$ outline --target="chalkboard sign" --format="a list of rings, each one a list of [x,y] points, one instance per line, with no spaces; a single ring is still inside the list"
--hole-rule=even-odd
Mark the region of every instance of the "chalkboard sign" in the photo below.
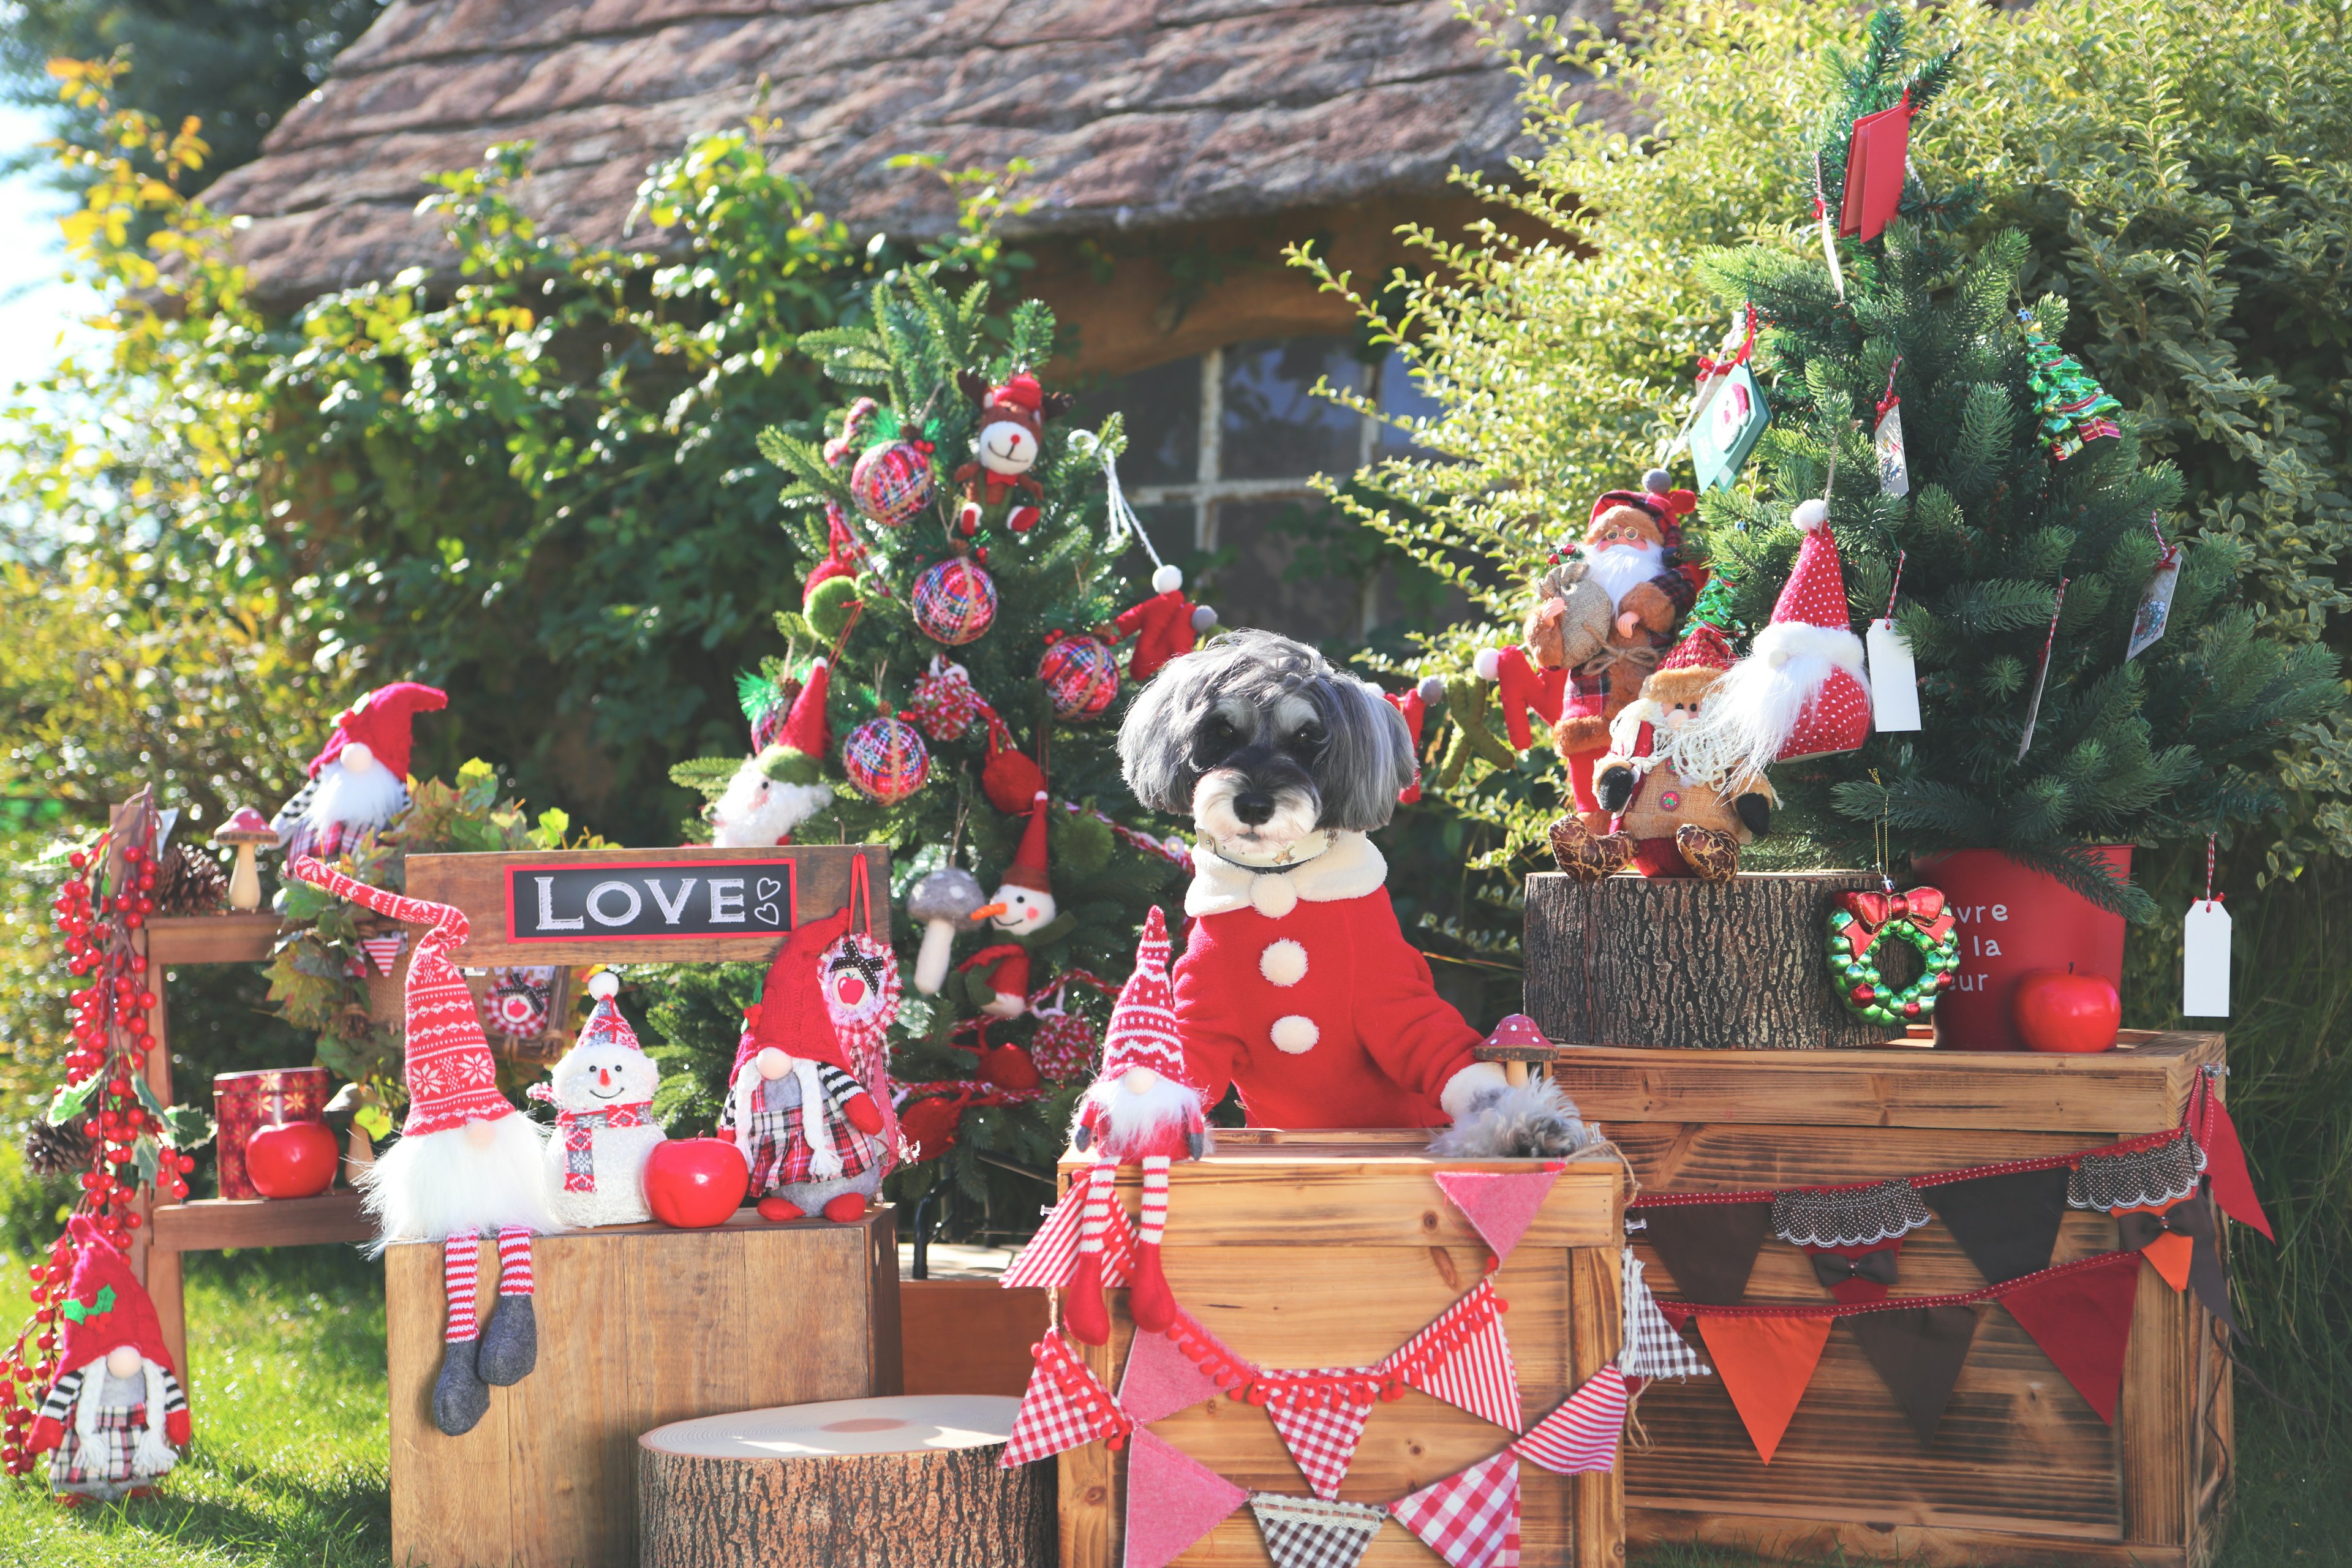
[[[796,866],[772,858],[734,860],[705,858],[628,862],[514,864],[506,868],[506,940],[515,942],[643,942],[694,938],[774,936],[792,930],[796,905]]]

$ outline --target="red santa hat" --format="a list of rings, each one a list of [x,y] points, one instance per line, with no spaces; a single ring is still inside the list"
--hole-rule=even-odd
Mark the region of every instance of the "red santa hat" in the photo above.
[[[776,953],[763,984],[761,1001],[746,1012],[747,1026],[740,1039],[730,1081],[740,1077],[743,1068],[761,1049],[773,1047],[793,1058],[826,1063],[845,1071],[853,1070],[824,1000],[821,969],[823,954],[849,930],[851,915],[846,907],[831,915],[796,928]]]
[[[1704,622],[1693,623],[1684,637],[1647,677],[1640,696],[1659,703],[1696,700],[1708,693],[1722,675],[1732,668],[1733,660],[1729,646],[1719,629]]]
[[[1049,808],[1047,794],[1041,789],[1034,793],[1030,818],[1014,860],[1002,877],[1001,883],[1050,895],[1052,889],[1048,872],[1047,824]]]
[[[115,1349],[129,1346],[143,1358],[176,1373],[152,1301],[132,1273],[127,1256],[104,1236],[87,1215],[77,1215],[68,1223],[76,1254],[64,1302],[58,1363],[61,1374],[89,1366]]]
[[[443,690],[404,680],[370,691],[338,718],[333,733],[307,768],[309,776],[315,779],[327,765],[339,758],[345,747],[355,742],[365,745],[396,779],[408,777],[413,741],[412,722],[415,713],[445,710],[448,700]]]
[[[579,1046],[614,1043],[641,1053],[642,1046],[626,1018],[618,1009],[614,1000],[619,988],[618,977],[610,971],[602,971],[589,979],[587,989],[594,1001],[592,1010],[583,1025],[575,1043]]]
[[[814,659],[808,677],[794,699],[778,738],[778,742],[789,750],[820,761],[830,752],[830,734],[826,710],[829,689],[829,665],[824,658]]]
[[[455,907],[406,897],[358,882],[308,856],[297,856],[287,867],[291,876],[398,921],[430,927],[417,940],[405,981],[404,1016],[405,1042],[404,1078],[410,1099],[403,1136],[422,1136],[517,1113],[497,1087],[497,1065],[486,1040],[470,989],[448,956],[470,934],[467,918]]]
[[[1042,416],[1043,388],[1034,375],[1024,370],[1015,374],[990,392],[987,401],[990,411],[1006,407],[1018,409],[1033,418]]]
[[[1871,715],[1863,640],[1853,633],[1837,547],[1822,500],[1810,499],[1795,508],[1790,521],[1802,535],[1796,562],[1766,626],[1757,635],[1747,656],[1722,679],[1701,721],[1718,734],[1742,773],[1758,771],[1766,765],[1857,749],[1870,733]]]
[[[1137,947],[1134,969],[1121,991],[1111,1016],[1104,1047],[1102,1079],[1114,1079],[1136,1068],[1149,1068],[1178,1083],[1187,1082],[1168,972],[1171,945],[1162,911],[1156,904],[1150,910]]]

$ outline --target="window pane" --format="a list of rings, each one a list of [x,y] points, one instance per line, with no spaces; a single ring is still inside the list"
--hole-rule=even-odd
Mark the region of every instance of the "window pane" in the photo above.
[[[1319,498],[1307,501],[1221,502],[1217,512],[1220,550],[1233,552],[1232,563],[1220,569],[1202,596],[1218,609],[1223,625],[1269,629],[1315,644],[1329,639],[1355,640],[1360,626],[1360,586],[1357,577],[1330,570],[1330,552],[1318,542],[1314,520],[1322,518],[1328,507]]]
[[[1378,382],[1378,405],[1385,416],[1412,418],[1435,418],[1443,413],[1443,405],[1427,394],[1422,383],[1412,375],[1402,356],[1392,350],[1380,368]],[[1379,430],[1379,457],[1426,457],[1433,454],[1411,441],[1405,431],[1383,424]]]
[[[1152,367],[1118,379],[1081,397],[1073,415],[1072,428],[1094,428],[1108,412],[1119,412],[1125,419],[1129,446],[1119,461],[1119,474],[1125,487],[1190,483],[1196,479],[1201,408],[1201,361],[1195,356]]]
[[[1161,561],[1183,567],[1194,553],[1195,510],[1190,502],[1136,508],[1139,520]],[[1136,597],[1149,592],[1153,563],[1139,544],[1130,542],[1119,558],[1118,568]],[[1192,582],[1198,573],[1188,569],[1185,581]]]
[[[1334,337],[1304,337],[1239,343],[1224,349],[1221,478],[1229,479],[1293,479],[1317,473],[1349,474],[1359,467],[1361,420],[1355,413],[1309,393],[1319,378],[1328,377],[1336,389],[1361,387],[1365,368],[1355,357],[1349,340]]]

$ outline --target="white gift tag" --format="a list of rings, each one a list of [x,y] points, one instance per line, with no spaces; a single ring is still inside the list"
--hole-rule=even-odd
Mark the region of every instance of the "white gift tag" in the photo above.
[[[1907,496],[1910,489],[1899,400],[1890,399],[1878,419],[1874,437],[1882,494],[1898,497]]]
[[[2226,1017],[2230,1015],[2231,917],[2219,900],[2199,900],[2191,904],[2184,921],[2183,1014],[2198,1017]]]
[[[2179,574],[2180,549],[2177,544],[2166,547],[2158,563],[2143,590],[2133,623],[2126,657],[2126,662],[2160,639],[2164,634]]]
[[[1891,618],[1873,621],[1864,639],[1874,727],[1881,732],[1916,731],[1922,729],[1915,663],[1911,650]]]

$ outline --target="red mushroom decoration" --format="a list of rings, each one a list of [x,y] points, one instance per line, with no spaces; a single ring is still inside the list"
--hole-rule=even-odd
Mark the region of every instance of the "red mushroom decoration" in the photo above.
[[[1523,1014],[1514,1014],[1502,1018],[1485,1044],[1492,1047],[1518,1047],[1549,1050],[1550,1043],[1532,1018]]]
[[[240,806],[212,837],[212,843],[236,848],[236,857],[230,879],[228,900],[233,910],[248,913],[261,908],[261,891],[255,855],[258,846],[276,843],[278,835],[274,827],[253,806]]]

